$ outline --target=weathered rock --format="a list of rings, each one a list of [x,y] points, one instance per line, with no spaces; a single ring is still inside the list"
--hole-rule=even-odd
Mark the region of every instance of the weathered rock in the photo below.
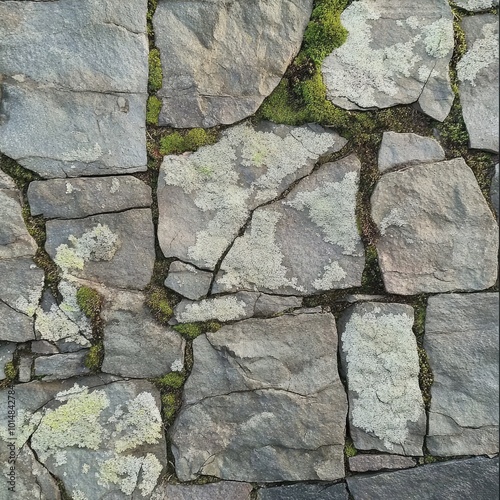
[[[18,312],[7,305],[0,301],[0,341],[19,342],[23,342],[36,339],[35,338],[33,327],[33,320],[26,315]]]
[[[145,298],[143,293],[122,291],[108,289],[104,294],[105,300],[101,313],[101,317],[104,323],[104,360],[101,368],[103,372],[114,374],[126,377],[139,378],[157,377],[171,371],[181,371],[184,366],[184,356],[185,342],[179,334],[171,329],[159,325],[154,319],[145,304]]]
[[[464,9],[471,11],[480,11],[485,10],[498,5],[499,4],[498,0],[454,0],[454,4]]]
[[[257,500],[348,500],[348,494],[344,484],[327,485],[321,484],[296,484],[284,486],[267,488],[258,490],[257,496]]]
[[[150,500],[244,500],[250,500],[250,493],[252,490],[252,485],[246,483],[223,481],[223,482],[201,485],[180,485],[166,484],[157,487]]]
[[[351,436],[357,449],[366,450],[374,449],[408,455],[421,455],[426,429],[426,417],[418,379],[420,367],[416,339],[412,329],[414,318],[413,308],[407,305],[388,303],[360,303],[351,307],[342,316],[339,325],[341,348],[342,369],[347,378],[349,405],[349,420]]]
[[[4,380],[6,377],[4,369],[6,364],[12,362],[14,353],[16,348],[16,344],[12,343],[0,343],[0,380]]]
[[[53,220],[46,222],[47,234],[46,250],[64,274],[102,283],[112,287],[144,289],[151,279],[155,257],[154,246],[154,231],[150,209],[135,209],[119,213],[98,215],[76,220]]]
[[[188,299],[197,300],[208,294],[213,276],[211,272],[202,271],[189,264],[184,263],[179,261],[175,261],[170,265],[167,277],[165,281],[165,286],[173,290]]]
[[[252,210],[258,206],[272,200],[284,191],[296,180],[310,173],[321,154],[340,150],[347,142],[335,133],[316,125],[292,127],[262,123],[256,128],[246,123],[226,130],[217,144],[205,147],[192,154],[165,157],[161,169],[158,185],[159,222],[158,235],[160,245],[165,257],[176,257],[199,267],[212,270],[246,222]]]
[[[491,185],[491,190],[490,194],[491,198],[491,202],[493,206],[498,218],[500,213],[499,202],[500,184],[499,167],[499,163],[495,167],[494,174]]]
[[[39,357],[35,359],[34,368],[34,375],[43,377],[43,381],[59,380],[89,374],[90,370],[85,365],[85,359],[89,351],[85,349],[74,353],[57,354],[48,356]]]
[[[122,176],[118,177],[86,178],[66,180],[62,179],[56,179],[45,181],[37,181],[30,183],[28,190],[28,199],[32,215],[42,215],[46,218],[62,218],[66,219],[79,218],[100,213],[122,211],[133,208],[149,207],[152,203],[151,188],[138,179],[132,176]]]
[[[346,42],[327,57],[321,67],[327,90],[327,97],[336,105],[346,109],[362,109],[385,108],[400,104],[417,103],[423,112],[440,121],[444,120],[449,113],[454,97],[450,84],[448,68],[453,51],[454,43],[452,10],[446,0],[422,0],[417,5],[411,0],[399,0],[396,6],[391,0],[363,0],[351,3],[341,15],[341,23],[349,32]]]
[[[4,189],[11,190],[16,189],[16,186],[12,178],[1,170],[0,171],[0,189]]]
[[[5,21],[0,28],[0,48],[2,53],[0,72],[3,76],[3,85],[0,127],[0,150],[26,167],[46,177],[58,177],[132,172],[146,170],[146,144],[144,119],[147,96],[147,70],[146,0],[117,0],[102,2],[95,0],[63,0],[56,2],[1,2],[0,7],[0,18]]]
[[[445,160],[445,153],[443,149],[435,139],[428,137],[424,137],[411,133],[398,133],[390,132],[384,132],[378,156],[378,168],[382,172],[399,167],[408,166]]]
[[[357,229],[355,210],[360,167],[360,162],[354,155],[335,162],[326,164],[295,186],[285,199],[258,209],[253,213],[251,223],[243,235],[237,238],[223,261],[213,289],[215,293],[242,289],[293,295],[307,295],[327,290],[360,286],[364,264],[364,249]]]
[[[209,2],[198,0],[187,5],[176,2],[159,2],[153,20],[156,46],[160,49],[163,71],[163,87],[158,94],[164,100],[159,124],[182,128],[203,127],[234,123],[254,114],[264,99],[277,86],[285,71],[301,46],[303,33],[309,20],[313,2],[309,0],[299,2],[284,0],[228,3],[224,0],[213,0]]]
[[[255,304],[254,312],[254,316],[259,317],[269,317],[292,309],[301,307],[303,298],[291,296],[276,296],[264,294],[260,294]]]
[[[397,469],[405,469],[415,467],[416,463],[413,458],[396,455],[386,455],[364,454],[363,454],[348,458],[349,465],[349,469],[354,472],[361,472],[378,471],[384,469],[392,470]]]
[[[54,345],[49,342],[44,340],[39,340],[41,341],[33,341],[31,344],[31,350],[33,353],[40,354],[57,354],[58,350]]]
[[[468,50],[457,65],[457,74],[459,82],[459,90],[463,116],[469,135],[469,144],[471,148],[483,149],[495,152],[499,152],[499,139],[498,135],[499,123],[499,60],[497,42],[499,30],[498,15],[487,14],[465,17],[462,22]]]
[[[427,465],[413,469],[369,476],[355,476],[347,478],[348,487],[351,494],[355,500],[429,500],[451,498],[458,500],[468,500],[472,498],[479,500],[490,500],[499,496],[498,480],[499,464],[498,459],[475,458],[468,460],[452,461]]]
[[[23,355],[19,358],[18,369],[18,376],[19,382],[29,382],[31,379],[32,370],[33,362],[33,356],[29,355]]]
[[[429,298],[426,317],[424,344],[434,376],[434,382],[431,388],[431,407],[429,413],[429,430],[426,443],[432,455],[441,456],[473,455],[498,453],[499,425],[499,399],[498,394],[499,360],[499,316],[498,305],[499,297],[497,293],[482,293],[480,294],[458,294],[440,295]]]
[[[336,328],[332,314],[283,315],[269,320],[253,319],[226,326],[216,332],[200,336],[193,341],[194,367],[185,385],[183,405],[171,431],[172,446],[178,478],[184,481],[194,479],[199,473],[231,480],[265,482],[310,480],[333,480],[344,476],[343,454],[345,423],[347,408],[346,397],[338,375],[336,360]]]
[[[456,290],[479,290],[488,288],[495,283],[497,274],[498,228],[494,217],[485,200],[474,175],[462,158],[409,168],[404,170],[385,174],[378,183],[371,198],[372,216],[379,229],[381,236],[376,244],[381,269],[386,289],[389,293],[411,295],[425,292],[432,293]]]

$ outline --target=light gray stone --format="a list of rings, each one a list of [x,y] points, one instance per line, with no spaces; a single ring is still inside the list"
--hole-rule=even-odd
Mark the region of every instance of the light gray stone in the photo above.
[[[434,376],[434,382],[431,388],[431,405],[429,413],[429,429],[426,444],[431,454],[438,456],[474,455],[498,453],[499,425],[499,358],[499,293],[481,293],[479,294],[451,294],[434,296],[429,298],[426,316],[424,344]]]
[[[295,484],[284,486],[267,488],[258,490],[257,496],[257,500],[348,500],[349,497],[346,489],[345,484],[326,485],[324,484]]]
[[[59,352],[57,348],[54,345],[47,341],[43,340],[38,340],[40,341],[33,341],[31,344],[31,350],[33,353],[40,354],[56,354]]]
[[[173,290],[188,299],[197,300],[207,295],[209,291],[213,276],[211,272],[202,271],[189,264],[184,263],[179,261],[175,261],[170,265],[167,277],[165,281],[165,286]]]
[[[157,487],[150,500],[244,500],[250,500],[250,493],[252,490],[252,485],[245,483],[226,481],[202,485],[181,485],[167,484]]]
[[[499,202],[500,184],[499,167],[499,163],[495,167],[494,173],[491,185],[491,190],[490,194],[491,198],[491,202],[495,210],[498,219],[500,213]]]
[[[338,300],[338,302],[346,302],[351,303],[362,302],[379,301],[384,299],[384,295],[378,295],[358,294],[350,294]]]
[[[16,186],[14,182],[10,176],[5,173],[0,169],[0,189],[8,189],[6,190],[16,189]]]
[[[272,200],[282,193],[296,180],[310,173],[321,155],[338,151],[348,142],[335,133],[316,125],[292,127],[264,122],[255,127],[247,123],[240,124],[225,131],[217,144],[201,148],[195,153],[179,156],[172,155],[164,157],[158,183],[158,197],[159,217],[158,238],[162,251],[167,258],[174,257],[202,268],[212,270],[245,224],[253,209]]]
[[[412,306],[390,303],[360,303],[351,307],[342,315],[339,325],[341,348],[342,371],[346,375],[348,388],[350,433],[356,448],[362,450],[373,449],[407,455],[421,455],[426,429],[426,416],[418,378],[420,369],[416,338],[412,330],[414,319],[414,312]]]
[[[4,21],[0,29],[0,47],[2,54],[0,72],[3,76],[3,85],[0,127],[0,150],[26,167],[46,177],[59,177],[132,172],[146,170],[146,143],[144,118],[147,98],[148,52],[146,29],[146,0],[114,0],[106,3],[95,0],[63,0],[56,2],[1,2],[0,16]]]
[[[243,289],[288,295],[308,295],[334,289],[348,288],[361,285],[361,278],[364,267],[364,250],[357,227],[355,209],[361,163],[352,155],[332,163],[327,163],[296,185],[284,199],[253,211],[251,222],[243,235],[237,238],[222,263],[213,289],[215,293],[234,291]]]
[[[31,379],[32,368],[33,362],[33,357],[30,355],[22,355],[19,360],[18,369],[18,376],[19,382],[29,382]]]
[[[63,274],[102,283],[112,287],[142,289],[150,282],[155,258],[154,243],[154,229],[150,209],[135,209],[119,213],[96,215],[84,219],[70,220],[52,220],[47,222],[47,241],[45,247],[48,253],[61,270]]]
[[[499,125],[499,60],[497,43],[499,31],[498,15],[490,14],[465,17],[462,22],[462,26],[465,32],[467,51],[457,65],[457,72],[463,116],[469,136],[469,144],[471,148],[488,150],[495,152],[499,152],[499,139],[498,135]]]
[[[285,71],[300,48],[303,34],[309,20],[313,4],[312,0],[277,0],[228,3],[224,0],[212,0],[208,2],[197,0],[187,4],[176,2],[159,2],[153,20],[156,46],[160,49],[163,72],[163,87],[158,93],[163,102],[159,124],[182,128],[205,127],[234,123],[254,114],[264,99],[279,83]]]
[[[179,334],[171,329],[160,325],[155,321],[145,304],[145,295],[140,292],[132,292],[107,289],[104,295],[105,299],[101,312],[101,316],[104,326],[104,360],[101,368],[103,372],[127,377],[140,378],[158,377],[172,371],[181,371],[184,366],[184,356],[185,342]]]
[[[361,454],[348,459],[349,465],[349,469],[354,472],[361,472],[378,471],[384,469],[390,470],[411,468],[416,466],[416,462],[413,458],[396,455],[385,455],[365,454]]]
[[[269,317],[293,309],[301,307],[303,298],[291,296],[283,297],[285,296],[276,296],[264,294],[260,294],[255,304],[254,312],[254,316],[259,317]]]
[[[348,488],[354,500],[429,500],[442,499],[467,500],[491,500],[498,497],[499,493],[498,479],[499,467],[498,459],[472,458],[474,459],[431,464],[408,470],[398,471],[370,476],[355,476],[347,478]]]
[[[435,139],[428,137],[424,137],[411,133],[398,133],[397,132],[384,132],[378,156],[378,168],[382,172],[399,167],[408,166],[445,160],[445,153],[443,149]]]
[[[45,181],[35,181],[30,183],[28,190],[28,199],[32,215],[42,215],[46,218],[62,218],[66,219],[79,218],[100,213],[122,211],[133,208],[149,207],[152,203],[151,188],[138,179],[132,176],[70,179],[56,179]]]
[[[454,98],[449,79],[449,65],[454,46],[453,19],[451,8],[446,0],[423,0],[416,4],[411,0],[399,0],[395,6],[393,0],[361,0],[350,4],[341,15],[341,23],[349,32],[346,42],[330,54],[323,63],[322,70],[327,90],[327,97],[336,105],[346,109],[362,109],[385,108],[400,104],[416,103],[424,113],[442,122],[450,111]]]
[[[19,342],[24,342],[36,339],[35,338],[33,327],[33,320],[26,315],[18,312],[4,303],[0,301],[0,341]]]
[[[34,376],[39,376],[48,381],[64,379],[89,374],[90,370],[85,365],[85,359],[89,351],[85,349],[74,353],[65,353],[39,357],[35,359],[34,368]]]
[[[6,377],[4,369],[6,364],[12,362],[14,353],[16,348],[16,344],[12,343],[0,343],[0,380],[4,380]]]
[[[371,198],[372,217],[381,235],[376,245],[381,269],[386,290],[390,293],[409,295],[421,293],[434,293],[458,290],[479,290],[488,288],[495,284],[497,274],[498,228],[493,215],[486,202],[473,173],[461,157],[448,161],[411,167],[404,170],[385,174],[378,183]]]
[[[200,336],[193,341],[194,367],[185,385],[182,408],[170,432],[177,475],[181,481],[192,480],[200,474],[210,475],[229,480],[267,482],[311,480],[334,480],[344,476],[343,452],[347,407],[346,396],[337,371],[337,342],[335,322],[332,314],[303,314],[299,315],[286,315],[271,319],[251,319],[223,327],[215,333]]]
[[[480,11],[488,9],[499,5],[498,0],[454,0],[454,4],[460,7],[469,11]]]

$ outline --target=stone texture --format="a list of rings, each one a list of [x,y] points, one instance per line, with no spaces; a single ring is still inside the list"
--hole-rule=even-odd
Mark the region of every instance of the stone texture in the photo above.
[[[378,183],[371,198],[372,216],[381,234],[376,246],[385,286],[388,292],[405,295],[443,292],[457,290],[479,290],[491,287],[495,283],[497,273],[498,227],[471,170],[462,158],[409,168],[404,170],[385,174]]]
[[[264,292],[291,295],[308,295],[328,290],[360,286],[364,263],[364,249],[357,228],[355,210],[360,168],[360,161],[353,155],[332,163],[327,163],[296,185],[284,199],[253,211],[251,222],[243,235],[237,238],[222,263],[213,289],[214,293],[242,290],[258,290]]]
[[[157,94],[164,100],[159,124],[182,128],[205,127],[234,123],[254,114],[264,99],[279,83],[284,73],[301,46],[303,33],[309,20],[313,4],[312,0],[278,0],[228,3],[224,0],[213,0],[209,2],[198,0],[186,4],[178,2],[159,2],[153,20],[156,46],[160,49],[163,71],[163,87]]]
[[[59,380],[89,374],[90,370],[86,367],[84,363],[88,350],[83,350],[73,353],[57,354],[35,358],[34,369],[34,375],[42,377],[44,381]]]
[[[101,368],[103,372],[127,377],[140,378],[158,377],[172,371],[181,371],[184,366],[184,356],[185,342],[179,334],[171,329],[159,325],[154,319],[145,304],[145,297],[143,293],[107,289],[103,294],[105,298],[101,314],[104,325],[104,360]]]
[[[424,137],[411,133],[399,133],[388,131],[390,132],[384,132],[378,156],[378,168],[382,172],[404,166],[408,166],[445,160],[445,153],[442,147],[435,139],[428,137]]]
[[[385,108],[400,104],[417,103],[422,112],[442,122],[449,113],[454,97],[450,84],[448,68],[454,47],[452,10],[446,0],[422,0],[417,5],[411,0],[399,0],[395,6],[392,0],[363,0],[351,3],[341,15],[341,22],[349,33],[346,42],[327,57],[321,67],[327,90],[327,97],[336,105],[346,109],[362,109]]]
[[[226,130],[217,144],[201,148],[195,153],[179,156],[166,156],[162,164],[158,185],[159,224],[158,237],[162,251],[167,258],[174,257],[202,268],[212,270],[247,221],[252,210],[282,194],[294,181],[310,173],[321,155],[339,150],[348,142],[333,132],[316,125],[292,127],[264,122],[255,128],[246,122]]]
[[[349,468],[352,472],[361,472],[378,471],[384,469],[390,470],[399,469],[405,469],[415,467],[416,463],[413,458],[396,455],[385,455],[366,454],[362,454],[348,458]]]
[[[145,0],[115,0],[107,2],[96,0],[63,0],[56,2],[0,2],[0,18],[5,21],[0,28],[0,47],[2,54],[0,72],[3,76],[3,89],[0,110],[0,150],[26,167],[45,177],[59,177],[133,172],[146,170],[146,143],[144,118],[147,96],[147,53],[146,16],[147,6]]]
[[[19,342],[23,342],[35,339],[33,328],[33,320],[24,314],[18,312],[7,305],[0,301],[0,341]]]
[[[6,189],[11,190],[16,189],[16,186],[12,178],[1,170],[0,171],[0,189]]]
[[[172,449],[179,479],[185,481],[194,479],[200,474],[210,475],[230,480],[264,482],[311,480],[333,480],[344,476],[343,451],[347,406],[345,393],[338,375],[336,357],[337,342],[335,322],[332,314],[298,314],[264,320],[252,319],[223,327],[215,333],[200,336],[193,341],[194,367],[185,385],[182,408],[171,430]]]
[[[209,291],[213,276],[211,272],[202,271],[189,264],[184,263],[179,261],[175,261],[170,265],[167,278],[164,282],[165,286],[185,297],[192,300],[197,300],[207,295]]]
[[[341,317],[339,327],[342,367],[347,379],[349,406],[349,421],[351,437],[356,448],[362,450],[374,449],[407,455],[421,455],[426,429],[426,417],[418,379],[420,369],[416,339],[412,329],[414,318],[413,308],[407,305],[390,303],[360,303],[349,308]]]
[[[465,17],[462,23],[466,38],[467,51],[457,65],[457,74],[459,82],[459,90],[463,116],[469,135],[469,144],[471,148],[488,150],[495,152],[499,152],[499,139],[498,135],[499,123],[499,81],[498,77],[499,69],[499,60],[497,43],[499,30],[498,25],[498,15],[487,14]]]
[[[326,485],[322,484],[296,484],[284,486],[267,488],[258,490],[257,496],[257,500],[348,500],[348,495],[345,484]]]
[[[4,369],[6,364],[12,362],[14,353],[17,346],[13,343],[0,343],[0,380],[4,380],[6,377]]]
[[[499,204],[500,182],[499,167],[499,163],[495,167],[494,173],[491,186],[491,192],[490,194],[491,198],[491,202],[495,210],[498,219],[500,211]]]
[[[45,247],[50,256],[61,269],[63,274],[103,283],[112,287],[142,289],[150,282],[155,258],[154,245],[154,231],[150,209],[135,209],[119,213],[98,215],[76,220],[52,220],[47,222],[47,241]]]
[[[471,11],[480,11],[488,9],[499,5],[498,0],[454,0],[454,4],[464,9]]]
[[[29,382],[31,379],[32,370],[33,362],[33,357],[30,355],[23,355],[19,358],[18,369],[18,376],[19,382]]]
[[[244,483],[226,481],[203,485],[179,485],[167,484],[157,487],[150,500],[244,500],[250,500],[250,493],[252,490],[252,485]]]
[[[477,500],[491,500],[498,497],[499,493],[498,479],[499,465],[498,459],[475,458],[468,460],[452,461],[427,465],[409,470],[399,471],[371,476],[359,476],[349,477],[347,481],[349,490],[354,500],[431,500],[440,499],[469,500],[473,498]]]
[[[41,341],[33,341],[31,344],[31,350],[33,353],[40,354],[57,354],[58,350],[54,345],[49,342],[44,340],[39,340]]]
[[[254,311],[254,316],[259,317],[269,317],[292,309],[301,307],[303,298],[291,296],[276,296],[264,294],[260,294],[255,304]]]
[[[434,382],[431,388],[431,406],[429,414],[429,430],[426,443],[431,454],[439,456],[473,455],[498,453],[499,399],[498,394],[499,360],[499,328],[498,293],[482,293],[478,294],[459,294],[439,295],[429,298],[426,317],[424,344],[434,376]]]
[[[122,176],[118,177],[87,178],[64,180],[66,179],[56,179],[45,181],[35,181],[30,183],[28,190],[28,199],[32,215],[42,215],[46,218],[62,218],[66,219],[79,218],[100,213],[122,211],[133,208],[149,207],[152,203],[151,188],[138,179],[132,176]]]

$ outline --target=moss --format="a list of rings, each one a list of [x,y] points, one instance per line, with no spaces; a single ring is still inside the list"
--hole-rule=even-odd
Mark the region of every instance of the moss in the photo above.
[[[148,80],[150,91],[155,92],[161,89],[163,81],[163,76],[160,56],[160,52],[156,47],[150,50],[148,58],[149,66],[149,78]]]
[[[86,286],[81,286],[77,291],[76,297],[78,306],[84,312],[86,316],[93,320],[98,318],[101,308],[102,303],[102,299],[99,293],[95,290],[91,288]]]
[[[156,385],[161,389],[177,389],[181,388],[184,383],[185,379],[184,375],[178,372],[171,372],[162,377],[155,380]]]
[[[104,355],[104,347],[102,342],[97,344],[90,347],[89,351],[85,359],[84,363],[87,368],[93,372],[99,371],[102,364],[103,359]]]
[[[17,369],[13,362],[11,361],[12,362],[7,362],[4,367],[4,371],[6,379],[10,382],[14,380],[16,378],[18,370]]]
[[[44,249],[39,247],[33,259],[36,265],[44,271],[45,275],[45,286],[49,288],[56,297],[58,293],[58,286],[60,279],[59,271],[56,265],[52,260],[48,254]]]
[[[182,335],[190,339],[194,339],[199,336],[202,332],[202,328],[199,324],[191,323],[185,323],[187,324],[182,324],[174,326],[173,329]]]
[[[431,387],[434,380],[432,370],[430,366],[429,359],[427,354],[425,350],[421,347],[417,347],[419,359],[420,368],[419,377],[419,382],[420,388],[422,392],[423,399],[426,410],[430,410],[431,396]]]
[[[147,124],[152,125],[158,125],[158,120],[159,116],[162,106],[162,101],[155,96],[151,96],[148,98],[147,105],[146,120]]]
[[[209,332],[213,333],[219,330],[222,326],[221,324],[215,321],[209,321],[203,325],[203,331],[205,332]]]
[[[349,458],[353,457],[357,455],[358,451],[355,447],[353,443],[350,440],[346,442],[344,450],[346,457]]]
[[[16,185],[20,190],[24,190],[28,185],[32,181],[42,179],[37,174],[21,166],[14,160],[0,153],[0,169],[2,170],[11,177]]]
[[[167,324],[173,314],[173,310],[170,304],[167,292],[163,287],[156,285],[150,285],[146,290],[146,305],[148,306],[156,320],[162,324]]]
[[[32,216],[28,203],[25,203],[22,208],[22,215],[28,232],[33,238],[39,247],[43,247],[45,243],[46,239],[46,232],[45,221],[42,216]]]
[[[190,129],[187,133],[181,133],[177,131],[164,136],[160,140],[160,146],[159,150],[162,155],[179,154],[189,151],[195,151],[205,145],[215,144],[218,135],[213,131],[207,131],[200,128]]]
[[[162,396],[163,414],[164,418],[167,422],[171,422],[177,411],[179,403],[178,399],[174,393],[169,393]]]
[[[366,246],[365,253],[365,268],[362,277],[362,286],[361,290],[366,293],[374,293],[372,294],[384,293],[384,288],[382,276],[378,260],[378,255],[374,245],[370,244]]]

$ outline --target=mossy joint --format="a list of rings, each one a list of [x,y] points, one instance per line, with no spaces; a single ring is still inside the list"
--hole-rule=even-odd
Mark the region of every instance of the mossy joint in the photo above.
[[[203,323],[186,323],[177,325],[172,328],[185,337],[189,340],[193,340],[200,335],[204,333],[211,332],[215,332],[220,329],[222,325],[215,321],[211,321]]]
[[[100,312],[102,304],[102,298],[99,293],[95,290],[89,287],[85,286],[81,286],[77,291],[76,296],[77,303],[80,308],[89,319],[94,320],[98,319]]]
[[[10,361],[5,364],[4,368],[4,372],[6,379],[7,384],[9,384],[15,380],[17,376],[18,372],[18,370],[13,361]]]
[[[150,91],[155,92],[162,88],[163,80],[163,75],[161,63],[160,52],[156,47],[150,50],[148,58],[149,68],[149,75],[148,82]]]
[[[167,325],[173,314],[173,310],[169,298],[168,294],[165,288],[159,285],[149,285],[146,290],[146,303],[155,319],[161,324]]]
[[[149,97],[147,102],[146,121],[148,125],[158,125],[158,121],[162,106],[162,101],[154,95]]]
[[[213,144],[217,141],[217,133],[212,130],[207,130],[200,128],[195,128],[185,132],[181,132],[177,131],[161,137],[159,151],[161,155],[180,154],[189,151],[197,151],[200,147]]]
[[[84,363],[87,368],[93,372],[98,372],[101,368],[104,356],[104,346],[102,342],[99,342],[98,344],[91,346],[87,355],[85,359]]]

